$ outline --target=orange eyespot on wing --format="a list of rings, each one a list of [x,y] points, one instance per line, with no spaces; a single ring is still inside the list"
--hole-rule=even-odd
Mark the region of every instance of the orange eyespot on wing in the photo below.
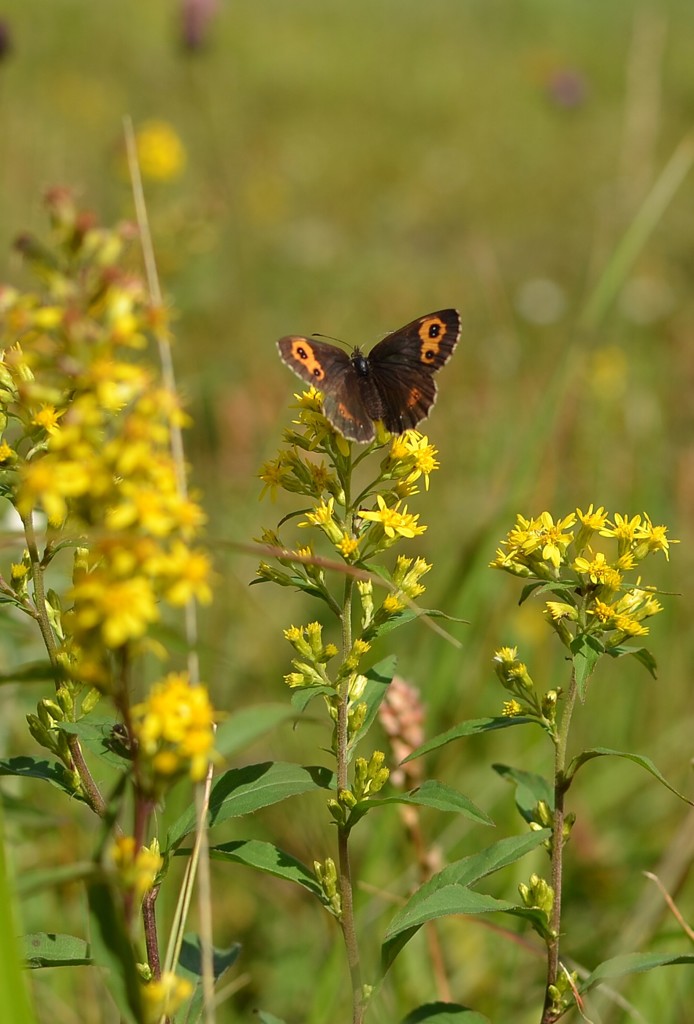
[[[325,369],[317,355],[314,346],[306,339],[302,337],[291,337],[285,340],[288,342],[287,349],[283,353],[289,362],[294,364],[293,368],[301,372],[302,376],[309,378],[318,383],[325,378]]]
[[[431,365],[436,363],[441,354],[441,345],[448,332],[446,324],[439,316],[431,316],[423,320],[419,326],[418,333],[421,342],[420,351],[420,358],[423,363]]]

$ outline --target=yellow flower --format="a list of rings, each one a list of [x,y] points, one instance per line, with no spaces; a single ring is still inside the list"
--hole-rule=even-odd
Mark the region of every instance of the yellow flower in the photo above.
[[[4,464],[11,460],[14,461],[16,458],[16,454],[10,446],[3,440],[0,444],[0,463]]]
[[[581,556],[577,557],[574,561],[573,566],[574,570],[579,573],[584,575],[588,575],[591,582],[595,584],[603,583],[607,572],[611,568],[602,552],[598,552],[592,560]]]
[[[546,608],[553,620],[558,621],[564,618],[568,618],[573,621],[578,621],[578,611],[572,606],[565,603],[553,601],[546,601]]]
[[[614,627],[628,636],[634,637],[647,635],[649,631],[648,627],[644,626],[636,620],[626,615],[617,615],[614,620]]]
[[[139,851],[135,853],[135,839],[131,836],[119,836],[115,841],[112,853],[114,863],[126,888],[133,890],[138,901],[153,887],[157,876],[163,867],[164,861],[160,854],[158,841],[154,838],[150,847],[141,847]]]
[[[393,508],[389,507],[381,494],[377,495],[378,510],[366,511],[360,511],[359,516],[364,520],[378,523],[388,538],[393,539],[398,535],[407,538],[412,538],[425,532],[427,526],[419,526],[417,522],[419,515],[408,514],[406,505],[400,513],[399,509],[400,502]]]
[[[144,123],[136,133],[137,154],[143,178],[158,181],[170,181],[179,176],[184,168],[186,160],[186,153],[180,138],[171,125],[164,121],[153,120]]]
[[[177,975],[173,972],[164,972],[159,979],[152,979],[143,986],[143,996],[145,1004],[147,1024],[155,1024],[163,1018],[172,1018],[176,1012],[193,993],[193,986],[191,982]]]
[[[336,547],[340,554],[347,560],[351,559],[358,552],[359,542],[357,538],[350,537],[347,533],[344,533],[342,539],[337,543]]]
[[[52,404],[43,404],[41,408],[34,416],[32,420],[33,424],[42,428],[49,434],[55,433],[58,428],[58,420],[64,414],[65,410],[57,411]]]
[[[261,500],[269,490],[272,502],[276,500],[277,492],[278,488],[285,488],[292,475],[291,471],[287,466],[284,454],[280,454],[276,459],[267,461],[261,468],[259,475],[264,485],[260,494]]]
[[[405,433],[405,444],[407,451],[407,455],[411,457],[414,463],[414,471],[407,477],[408,481],[412,481],[423,475],[425,479],[425,489],[429,490],[429,475],[440,467],[436,457],[438,453],[434,445],[429,444],[427,437],[420,434],[415,430],[410,430]]]
[[[382,605],[383,610],[389,615],[394,615],[403,610],[405,606],[400,596],[390,592],[384,599]]]
[[[516,717],[522,714],[522,706],[517,700],[513,699],[503,703],[502,708],[502,715],[505,717]]]
[[[593,531],[602,529],[607,519],[607,514],[604,507],[600,506],[597,510],[594,511],[592,502],[584,514],[578,507],[576,510],[576,516],[583,525]]]
[[[663,526],[654,526],[651,521],[648,515],[644,513],[644,522],[638,533],[640,543],[638,544],[634,554],[637,559],[648,553],[660,551],[664,553],[667,560],[669,560],[669,544],[674,543],[680,543],[676,540],[666,538],[667,527]]]
[[[203,604],[209,604],[213,598],[210,584],[212,577],[212,565],[209,557],[205,552],[188,548],[182,541],[176,541],[164,562],[165,574],[173,580],[167,587],[164,593],[166,600],[174,606],[181,606],[194,599]]]
[[[295,393],[294,397],[297,401],[297,407],[318,413],[322,413],[322,403],[323,397],[321,392],[311,385],[307,390],[300,394]]]
[[[543,560],[548,561],[557,569],[560,565],[566,549],[573,539],[573,534],[565,532],[568,528],[574,525],[576,517],[573,512],[555,524],[550,513],[545,511],[539,516],[540,535],[539,539],[543,546],[542,555]]]
[[[150,581],[140,576],[118,581],[111,578],[104,572],[95,571],[82,577],[73,587],[70,593],[75,603],[74,616],[78,630],[82,632],[98,631],[105,645],[110,648],[119,648],[129,641],[143,636],[149,625],[159,617],[155,596]]]
[[[206,689],[203,685],[191,686],[186,674],[172,674],[153,686],[146,700],[134,707],[132,711],[135,732],[141,747],[142,756],[148,758],[156,775],[169,777],[187,770],[193,780],[199,780],[204,777],[213,754],[214,734],[214,712]]]
[[[637,515],[630,519],[626,516],[616,513],[613,524],[608,521],[606,525],[599,531],[601,536],[618,538],[619,544],[619,551],[621,552],[628,549],[639,535],[641,524],[641,516]]]
[[[313,512],[306,513],[307,523],[298,524],[302,526],[311,525],[317,525],[323,527],[331,524],[334,512],[334,499],[332,496],[326,501],[321,501],[315,508]]]

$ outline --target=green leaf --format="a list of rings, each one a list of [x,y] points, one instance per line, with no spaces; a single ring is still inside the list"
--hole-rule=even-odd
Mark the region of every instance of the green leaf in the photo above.
[[[359,701],[367,704],[367,711],[363,725],[354,735],[350,741],[349,756],[350,760],[360,739],[367,733],[375,718],[394,675],[397,660],[394,656],[390,656],[375,665],[365,673],[367,681],[363,694]]]
[[[294,689],[290,699],[293,707],[301,714],[315,697],[326,694],[335,697],[336,691],[334,687],[327,685],[318,685],[314,686]]]
[[[215,740],[215,747],[222,756],[228,758],[247,747],[285,721],[296,717],[295,713],[286,704],[272,703],[252,704],[235,712],[218,727]]]
[[[279,878],[299,884],[321,900],[326,903],[323,891],[314,874],[300,861],[271,843],[257,840],[231,842],[210,847],[210,855],[212,859],[243,864]]]
[[[441,917],[460,914],[473,915],[495,912],[504,912],[531,922],[541,919],[546,928],[546,918],[539,911],[526,908],[470,889],[457,884],[442,887],[432,892],[426,897],[418,900],[415,907],[411,901],[399,912],[387,932],[382,948],[382,966],[385,973],[401,949],[420,927],[430,921]]]
[[[132,945],[130,941],[119,901],[115,896],[110,886],[103,882],[95,882],[87,887],[90,916],[92,941],[91,946],[94,962],[109,971],[108,989],[122,1017],[131,1024],[143,1024],[145,1018],[140,981]]]
[[[399,627],[421,617],[426,616],[432,619],[444,619],[452,622],[463,623],[468,620],[450,615],[438,609],[424,609],[416,607],[407,606],[403,610],[392,615],[380,623],[373,623],[364,631],[363,638],[370,642],[379,637],[387,634]]]
[[[81,743],[105,762],[121,771],[130,768],[131,761],[117,750],[118,745],[114,738],[114,731],[120,726],[120,722],[113,716],[92,713],[77,722],[68,722],[60,723],[61,730],[68,734],[73,734],[79,737]]]
[[[581,766],[594,758],[606,756],[613,756],[623,758],[631,761],[645,769],[672,793],[693,807],[694,802],[682,794],[668,782],[649,758],[629,752],[625,752],[603,747],[599,747],[583,751],[572,760],[567,771],[567,778],[572,778]]]
[[[401,1024],[489,1024],[489,1019],[465,1006],[449,1003],[437,1002],[420,1006],[409,1014],[402,1020]]]
[[[402,763],[406,763],[460,738],[527,724],[539,724],[535,718],[525,717],[512,717],[500,716],[492,718],[484,718],[465,721],[426,742],[405,758]]]
[[[523,589],[521,597],[518,602],[520,606],[529,597],[531,593],[536,591],[537,595],[541,595],[547,593],[553,594],[559,597],[565,602],[575,607],[576,603],[574,595],[576,586],[575,582],[567,583],[549,581],[547,582],[536,582],[527,584]]]
[[[22,935],[23,950],[28,967],[34,969],[46,967],[74,966],[79,965],[90,965],[94,962],[90,952],[89,944],[84,940],[71,935],[41,932]]]
[[[0,760],[0,776],[4,775],[39,779],[47,782],[66,793],[73,799],[83,799],[66,780],[67,778],[64,766],[59,762],[25,756],[19,756]]]
[[[523,588],[518,603],[520,607],[531,595],[534,591],[543,586],[542,582],[536,581],[526,584]]]
[[[179,965],[188,973],[197,977],[202,977],[202,957],[200,939],[196,934],[186,934],[183,939],[179,959]],[[213,948],[213,974],[215,981],[237,960],[241,950],[241,943],[234,943],[227,949]]]
[[[284,1020],[277,1017],[276,1016],[265,1011],[258,1011],[258,1019],[260,1022],[260,1024],[287,1024]]]
[[[227,771],[218,778],[212,788],[207,822],[211,828],[233,817],[244,815],[302,793],[331,788],[334,784],[334,777],[330,770],[321,766],[305,767],[287,762],[265,762]],[[178,845],[185,836],[195,828],[195,808],[191,806],[172,826],[167,837],[167,846],[169,850]]]
[[[476,903],[478,910],[442,909],[449,905],[435,896],[439,891],[446,890],[446,899],[452,899],[450,906],[457,906],[455,892],[470,896],[469,908],[479,895],[466,888],[481,879],[515,862],[539,846],[550,834],[550,830],[542,830],[521,836],[504,838],[481,852],[464,858],[446,867],[418,888],[404,906],[394,917],[388,929],[382,949],[382,959],[384,970],[388,969],[397,955],[425,921],[449,913],[473,913],[514,908],[512,903],[503,908],[498,900],[492,905]],[[532,912],[531,917],[536,916],[536,912]]]
[[[662,966],[686,964],[694,964],[694,954],[674,953],[670,954],[642,953],[633,953],[618,956],[603,962],[586,978],[580,982],[578,989],[581,994],[585,993],[602,981],[644,972]]]
[[[95,866],[93,862],[78,862],[54,866],[48,869],[30,870],[23,871],[16,881],[17,889],[24,896],[71,882],[82,881],[95,875]]]
[[[614,647],[607,648],[605,653],[614,658],[631,655],[643,665],[654,679],[657,678],[657,664],[655,659],[651,652],[645,647],[636,647],[626,644],[621,644]]]
[[[177,973],[186,978],[196,987],[184,1019],[191,1021],[197,1021],[201,1019],[204,994],[201,982],[202,972],[202,956],[200,940],[198,936],[193,934],[187,934],[183,940],[180,953]],[[212,971],[215,984],[223,975],[237,960],[242,947],[240,943],[235,943],[226,949],[212,948]]]
[[[575,636],[570,645],[573,656],[573,661],[576,680],[579,697],[582,703],[585,699],[587,683],[601,655],[605,653],[605,648],[597,638],[580,632]]]
[[[25,664],[7,672],[0,672],[0,685],[6,683],[43,681],[55,679],[55,670],[48,660],[41,660]]]
[[[537,774],[500,764],[493,764],[492,768],[503,778],[515,787],[515,800],[517,808],[525,821],[529,823],[535,820],[534,811],[537,804],[540,800],[544,800],[552,811],[554,807],[554,796],[552,787],[548,780]]]
[[[482,824],[493,825],[493,821],[466,796],[445,784],[436,780],[426,780],[421,786],[407,793],[395,795],[381,799],[372,799],[360,801],[354,808],[350,816],[350,824],[360,819],[370,810],[389,804],[406,804],[431,807],[440,811],[458,813]]]

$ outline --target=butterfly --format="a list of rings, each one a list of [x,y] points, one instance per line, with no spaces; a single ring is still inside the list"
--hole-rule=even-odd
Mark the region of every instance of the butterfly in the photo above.
[[[323,393],[323,412],[334,428],[346,438],[360,442],[371,442],[375,436],[375,422],[380,420],[388,431],[397,435],[415,426],[428,415],[436,399],[437,391],[434,375],[449,359],[460,337],[460,315],[456,309],[447,309],[422,316],[385,337],[366,355],[357,347],[349,354],[331,344],[302,336],[290,335],[279,339],[278,346],[281,358],[297,375]]]

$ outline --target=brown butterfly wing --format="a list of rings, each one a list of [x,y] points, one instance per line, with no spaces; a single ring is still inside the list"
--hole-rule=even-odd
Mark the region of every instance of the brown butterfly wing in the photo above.
[[[383,421],[386,428],[395,434],[413,428],[428,415],[436,399],[437,391],[434,375],[449,359],[460,337],[460,315],[455,309],[447,309],[423,316],[387,336],[374,347],[368,359],[384,409]]]
[[[286,336],[279,340],[278,347],[282,359],[300,378],[313,385],[323,393],[323,412],[330,422],[345,438],[361,442],[370,441],[375,435],[375,429],[362,400],[360,382],[347,353],[331,345],[301,336]]]

